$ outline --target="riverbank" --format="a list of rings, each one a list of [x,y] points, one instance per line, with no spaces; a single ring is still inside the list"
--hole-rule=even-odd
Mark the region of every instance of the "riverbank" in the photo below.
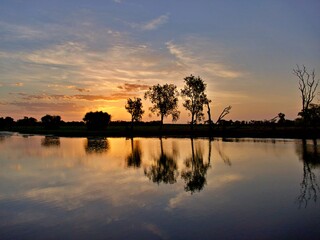
[[[167,137],[214,137],[237,138],[281,138],[302,139],[300,138],[311,139],[320,138],[320,129],[310,128],[307,129],[298,127],[253,127],[249,126],[237,127],[216,127],[211,128],[207,125],[196,125],[192,131],[190,125],[184,124],[164,124],[162,129],[158,126],[135,126],[132,130],[130,126],[108,126],[108,129],[96,131],[89,130],[84,126],[63,126],[57,129],[46,129],[40,126],[34,126],[26,127],[16,126],[9,129],[2,129],[5,131],[17,132],[23,134],[50,135],[65,137],[93,137],[97,136],[106,137],[160,137],[158,136]]]

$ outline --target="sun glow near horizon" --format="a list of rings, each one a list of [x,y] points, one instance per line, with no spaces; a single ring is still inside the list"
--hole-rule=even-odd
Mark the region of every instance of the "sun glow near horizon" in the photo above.
[[[135,97],[143,98],[144,92],[152,85],[170,83],[177,85],[178,89],[183,88],[183,78],[191,74],[201,77],[207,85],[207,95],[212,101],[213,114],[215,119],[223,108],[229,105],[233,107],[228,118],[235,120],[270,119],[280,112],[284,112],[289,119],[294,119],[300,110],[299,95],[296,80],[292,74],[292,69],[298,62],[314,68],[319,66],[320,58],[318,54],[320,34],[316,29],[311,34],[305,26],[313,26],[320,18],[314,10],[320,4],[314,1],[308,6],[302,6],[308,17],[300,13],[300,5],[266,1],[259,4],[243,5],[207,1],[204,6],[197,3],[188,1],[183,5],[172,2],[153,4],[144,1],[144,6],[126,1],[102,3],[93,1],[87,4],[71,1],[69,6],[61,2],[52,3],[45,1],[41,4],[23,2],[18,10],[11,1],[5,1],[0,12],[0,26],[2,30],[0,37],[0,64],[1,68],[0,85],[0,106],[1,116],[11,116],[18,119],[28,115],[39,119],[46,114],[60,115],[64,121],[80,121],[87,111],[106,111],[111,114],[113,120],[129,120],[130,118],[124,107],[127,99]],[[158,120],[157,116],[149,116],[150,102],[143,100],[145,113],[142,121]],[[179,107],[181,115],[177,123],[185,123],[190,120],[180,98]],[[198,17],[194,21],[183,14],[188,10],[192,9]],[[287,8],[280,14],[277,9]],[[54,14],[52,7],[58,10]]]

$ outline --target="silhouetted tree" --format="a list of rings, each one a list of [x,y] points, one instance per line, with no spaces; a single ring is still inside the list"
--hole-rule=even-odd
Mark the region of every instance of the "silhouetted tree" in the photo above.
[[[216,123],[217,124],[221,122],[225,116],[229,114],[232,107],[230,106],[226,107],[222,110],[222,111],[217,120]]]
[[[172,116],[172,121],[174,121],[178,120],[180,113],[177,109],[178,107],[178,95],[179,95],[175,85],[171,84],[167,84],[160,86],[162,85],[157,84],[149,88],[149,90],[144,94],[145,99],[149,98],[153,106],[149,108],[152,113],[156,113],[156,115],[161,117],[161,126],[163,125],[163,121],[164,117],[166,117],[170,115]]]
[[[214,123],[213,122],[211,116],[211,110],[210,106],[211,100],[207,99],[207,101],[205,103],[207,107],[208,120],[206,122],[208,125],[209,123],[210,129],[212,128]]]
[[[88,112],[83,119],[86,125],[89,130],[101,130],[106,128],[110,122],[111,118],[111,114],[110,116],[108,113],[100,111],[95,111],[97,112]]]
[[[307,108],[304,113],[308,116],[305,120],[306,124],[309,124],[313,126],[314,127],[318,126],[320,123],[320,106],[319,104],[315,104],[311,103],[310,102],[308,110]]]
[[[194,143],[192,138],[191,141],[191,147],[192,153],[191,157],[190,157],[185,160],[185,169],[181,172],[181,176],[184,180],[186,185],[185,186],[185,191],[190,192],[192,194],[197,191],[199,192],[203,189],[205,184],[206,184],[206,178],[207,170],[209,169],[210,165],[210,157],[208,157],[209,162],[208,163],[204,163],[203,154],[201,150],[199,149],[194,150]],[[210,153],[209,153],[211,156],[211,149],[210,147]]]
[[[203,110],[203,105],[207,103],[208,101],[207,97],[205,93],[206,88],[206,84],[204,82],[200,77],[196,77],[192,75],[189,76],[184,78],[185,85],[183,89],[181,90],[181,94],[185,101],[183,105],[189,112],[190,110],[191,118],[191,124],[192,128],[194,126],[192,125],[197,123],[197,121],[202,121],[203,117],[204,117]]]
[[[46,115],[41,118],[41,121],[44,127],[50,129],[54,129],[59,128],[59,127],[61,123],[61,118],[60,116],[56,116]]]
[[[1,117],[0,120],[0,128],[11,128],[14,124],[14,119],[10,117],[4,117],[6,118]]]
[[[134,145],[134,142],[132,137],[131,139],[131,154],[129,154],[126,158],[126,162],[128,167],[130,167],[139,168],[141,164],[141,157],[142,153],[139,141],[136,141]]]
[[[164,152],[163,147],[162,140],[160,137],[160,155],[155,161],[155,163],[148,168],[144,169],[144,172],[147,177],[154,182],[158,184],[162,182],[167,184],[171,184],[175,183],[177,178],[178,174],[177,164],[174,158],[168,154]]]
[[[143,113],[144,115],[144,110],[142,110],[142,105],[141,98],[134,98],[133,101],[130,97],[127,101],[127,103],[125,106],[126,110],[131,114],[131,128],[133,128],[133,122],[137,122],[141,120],[142,118]]]
[[[17,125],[20,126],[33,126],[37,125],[37,119],[36,119],[32,117],[26,117],[26,116],[22,119],[17,120]]]
[[[309,114],[308,110],[310,105],[315,97],[317,88],[319,83],[320,78],[316,80],[315,70],[312,70],[310,74],[304,65],[302,66],[302,70],[297,64],[297,68],[293,70],[294,75],[298,76],[299,82],[299,88],[301,95],[302,105],[302,109],[300,113],[298,114],[304,119],[305,125],[306,125],[309,118]]]
[[[285,119],[285,114],[283,113],[279,113],[278,116],[278,124],[284,125],[282,124],[284,124],[286,120]]]

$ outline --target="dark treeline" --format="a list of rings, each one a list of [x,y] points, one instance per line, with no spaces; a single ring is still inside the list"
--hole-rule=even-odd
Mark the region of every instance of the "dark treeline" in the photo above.
[[[183,101],[182,105],[189,114],[191,119],[188,123],[191,127],[184,132],[194,131],[198,126],[207,125],[209,128],[207,135],[211,135],[213,130],[222,129],[224,130],[229,129],[231,135],[233,129],[246,128],[250,127],[251,130],[265,128],[273,130],[277,129],[294,128],[303,128],[311,133],[311,129],[316,129],[316,135],[318,135],[320,123],[320,105],[313,102],[319,82],[316,78],[314,70],[309,73],[304,65],[301,69],[298,65],[293,71],[294,75],[298,78],[298,86],[302,103],[302,110],[296,115],[299,117],[294,120],[289,120],[285,118],[285,114],[281,112],[274,117],[268,120],[252,120],[248,121],[232,120],[224,120],[225,116],[229,114],[232,107],[228,106],[223,109],[216,121],[212,120],[210,104],[213,102],[207,96],[206,92],[207,84],[199,77],[191,75],[184,78],[184,87],[179,91],[176,85],[172,84],[156,85],[150,87],[144,94],[144,98],[149,100],[152,105],[149,109],[151,113],[159,117],[159,121],[143,122],[142,117],[145,112],[143,109],[141,98],[128,98],[124,107],[131,116],[131,121],[111,121],[112,117],[109,113],[100,111],[86,113],[82,121],[65,122],[59,115],[46,115],[42,117],[40,121],[32,117],[25,117],[16,121],[10,117],[0,117],[0,130],[11,130],[15,127],[32,127],[37,126],[49,130],[59,129],[61,127],[85,127],[90,131],[106,131],[108,126],[117,127],[125,127],[121,134],[124,132],[131,132],[132,134],[136,131],[135,127],[139,127],[142,133],[141,126],[160,126],[158,133],[163,133],[164,129],[163,124],[165,118],[171,116],[173,122],[178,121],[180,114],[178,107],[179,96],[181,96]],[[207,115],[203,114],[207,108]],[[184,134],[181,130],[179,134]]]

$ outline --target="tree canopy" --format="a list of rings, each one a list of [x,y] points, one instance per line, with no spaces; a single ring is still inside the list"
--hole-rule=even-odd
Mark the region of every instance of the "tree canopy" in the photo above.
[[[145,94],[145,99],[149,98],[153,106],[149,108],[151,112],[156,114],[156,115],[161,117],[161,124],[162,126],[164,117],[166,117],[170,115],[172,116],[172,121],[174,121],[178,120],[180,113],[178,110],[178,98],[179,92],[178,94],[177,87],[173,84],[165,84],[161,86],[162,85],[158,84],[149,88],[149,89]]]
[[[88,112],[83,119],[86,125],[89,130],[101,130],[106,128],[110,122],[111,118],[111,114],[110,116],[108,113],[100,111],[95,111],[97,112]]]
[[[203,117],[204,117],[203,110],[203,105],[209,102],[205,93],[206,88],[206,84],[204,82],[200,77],[196,77],[192,75],[189,76],[184,78],[185,85],[181,92],[182,97],[185,99],[183,105],[186,109],[186,110],[190,111],[191,117],[191,122],[189,123],[194,124],[198,122],[196,121],[202,121]]]
[[[131,122],[137,122],[141,120],[142,118],[143,113],[144,115],[144,110],[142,110],[142,105],[141,98],[137,98],[131,99],[130,97],[127,101],[127,104],[125,106],[126,110],[131,114]]]
[[[48,114],[44,116],[41,119],[41,121],[45,128],[49,128],[51,129],[58,128],[61,122],[61,118],[60,116],[56,116],[48,115]]]

